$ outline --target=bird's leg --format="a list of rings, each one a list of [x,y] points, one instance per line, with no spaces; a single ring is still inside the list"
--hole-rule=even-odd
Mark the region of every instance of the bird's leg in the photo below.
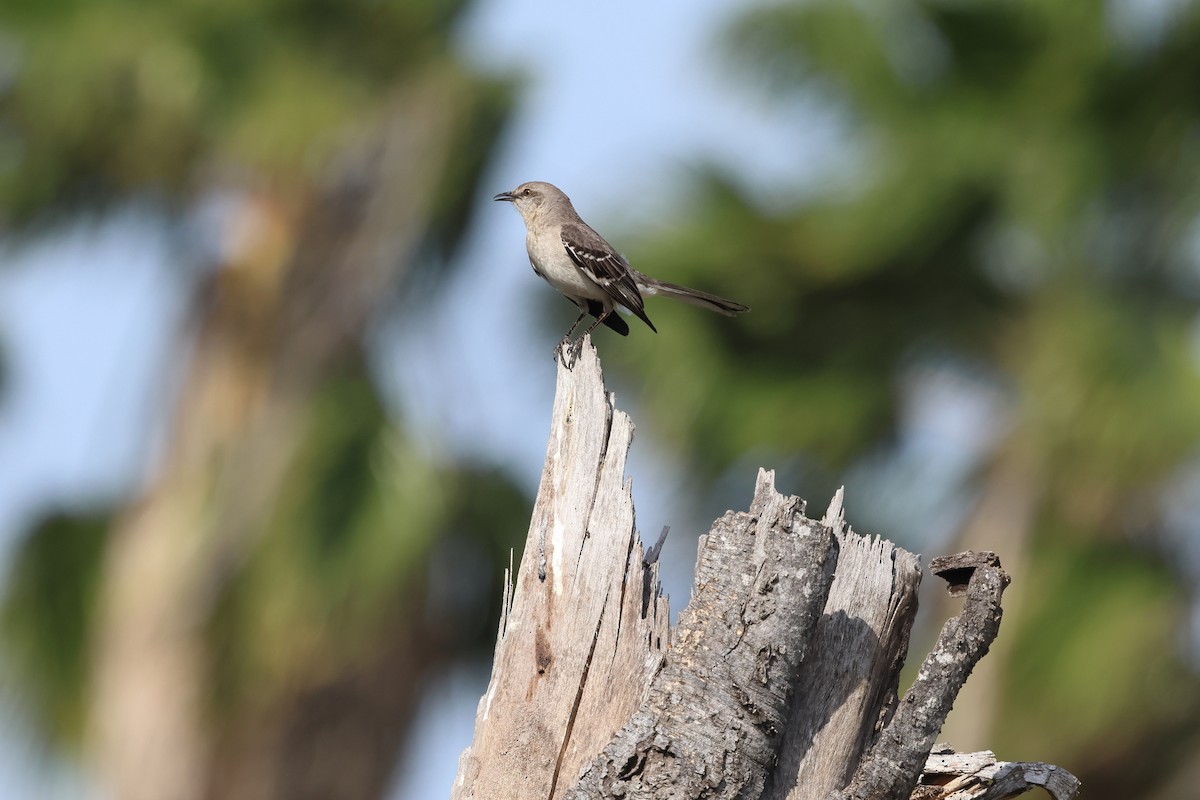
[[[582,350],[584,339],[613,312],[613,308],[609,307],[600,314],[592,325],[586,330],[584,334],[572,343],[571,347],[573,360],[578,357]],[[581,315],[580,320],[576,320],[576,326],[583,316]],[[572,331],[576,327],[572,326]]]
[[[569,329],[564,336],[555,347],[553,355],[556,360],[561,350],[570,340],[572,334],[587,314],[587,309],[585,308]]]
[[[594,323],[586,330],[580,341],[585,338],[606,319],[613,313],[614,309],[613,307],[609,307],[604,310],[602,314],[598,316]]]
[[[585,307],[564,336],[562,341],[560,344],[570,340],[571,336],[580,323],[587,315],[587,308]]]

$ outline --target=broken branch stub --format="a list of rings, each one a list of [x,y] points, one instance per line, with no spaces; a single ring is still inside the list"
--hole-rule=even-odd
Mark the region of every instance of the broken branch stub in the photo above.
[[[1002,613],[1000,603],[1002,594],[1010,579],[993,553],[965,553],[946,559],[935,559],[931,567],[943,575],[951,575],[951,591],[966,583],[966,599],[962,611],[945,623],[934,648],[923,662],[915,680],[892,718],[866,756],[846,789],[831,796],[834,800],[903,800],[913,793],[937,737],[959,691],[975,665],[987,652],[998,631]]]
[[[1080,781],[1069,772],[1055,766],[1039,762],[1000,762],[991,751],[957,753],[947,745],[935,745],[924,769],[919,792],[924,787],[928,796],[940,800],[1001,800],[1019,795],[1034,788],[1042,788],[1056,800],[1070,800],[1078,795]]]

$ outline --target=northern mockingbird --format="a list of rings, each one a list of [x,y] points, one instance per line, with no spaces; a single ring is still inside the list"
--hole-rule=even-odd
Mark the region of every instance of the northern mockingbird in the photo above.
[[[749,311],[749,307],[708,293],[658,280],[638,272],[605,240],[581,219],[567,196],[558,188],[548,183],[535,181],[522,184],[512,191],[497,194],[493,200],[511,202],[521,215],[527,229],[526,246],[533,271],[580,308],[580,314],[561,342],[566,342],[583,319],[589,314],[597,318],[584,334],[585,337],[602,322],[622,336],[628,335],[630,326],[613,309],[623,307],[638,317],[653,330],[658,332],[644,310],[644,297],[658,295],[673,297],[727,316]]]

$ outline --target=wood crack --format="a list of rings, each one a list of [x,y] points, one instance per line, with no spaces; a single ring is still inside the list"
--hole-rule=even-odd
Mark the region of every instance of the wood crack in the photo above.
[[[589,650],[582,669],[578,686],[568,719],[562,743],[555,764],[547,800],[554,798],[564,760],[571,738],[586,685],[590,674],[591,664],[599,638],[600,631],[607,608],[609,595],[606,591],[603,606],[594,630]]]
[[[629,537],[625,560],[626,566],[622,573],[619,598],[617,606],[618,614],[615,634],[613,638],[613,649],[610,664],[615,662],[619,652],[622,639],[621,629],[624,618],[623,614],[628,580],[631,568],[630,562],[636,539],[636,529],[635,536]]]

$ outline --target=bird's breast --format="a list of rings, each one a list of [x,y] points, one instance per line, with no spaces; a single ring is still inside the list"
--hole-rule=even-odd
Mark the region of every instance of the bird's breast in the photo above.
[[[527,235],[527,249],[533,271],[544,279],[559,292],[572,298],[606,300],[608,296],[601,287],[587,277],[574,263],[563,245],[559,236],[556,234],[538,237]]]

